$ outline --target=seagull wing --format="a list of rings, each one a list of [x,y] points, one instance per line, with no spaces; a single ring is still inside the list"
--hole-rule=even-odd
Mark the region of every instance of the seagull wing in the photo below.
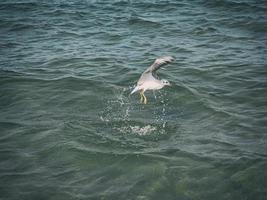
[[[166,57],[162,57],[155,60],[154,63],[143,72],[137,83],[138,86],[140,86],[146,81],[152,80],[159,79],[155,72],[161,67],[175,60],[174,57],[168,56],[164,56]]]
[[[174,57],[170,56],[166,56],[164,57],[163,57],[156,59],[152,65],[143,72],[146,73],[152,73],[154,75],[157,70],[161,67],[165,65],[174,61],[175,60]]]

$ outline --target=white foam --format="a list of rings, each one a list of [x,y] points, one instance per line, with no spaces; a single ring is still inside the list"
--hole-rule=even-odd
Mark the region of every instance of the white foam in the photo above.
[[[148,135],[152,133],[157,130],[157,128],[150,125],[147,125],[143,127],[137,126],[130,126],[131,129],[133,133],[143,136],[144,135]]]

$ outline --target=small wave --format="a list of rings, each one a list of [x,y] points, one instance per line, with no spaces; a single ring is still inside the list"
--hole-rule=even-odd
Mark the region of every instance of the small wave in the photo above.
[[[15,128],[24,126],[24,124],[20,122],[16,122],[4,121],[0,121],[0,125],[1,129],[7,128],[7,129],[11,128]]]
[[[178,1],[159,1],[155,2],[151,1],[141,1],[139,2],[135,2],[132,4],[135,8],[136,7],[144,9],[150,9],[162,11],[167,11],[172,9],[176,9],[178,6],[179,8],[187,6],[187,4],[186,2]]]
[[[216,33],[217,31],[217,29],[213,27],[205,27],[200,26],[196,27],[193,31],[194,34],[199,35],[203,35],[212,33]]]
[[[128,21],[129,24],[132,25],[144,26],[147,27],[145,26],[160,27],[161,25],[161,23],[156,21],[151,20],[139,17],[132,16]]]
[[[24,23],[25,24],[20,23],[17,23],[13,24],[9,30],[12,31],[21,31],[28,30],[32,30],[36,28],[36,26],[32,24],[28,24]]]
[[[1,69],[0,67],[0,78],[3,79],[1,78],[6,78],[11,76],[15,77],[19,77],[24,75],[23,73],[15,71],[16,70],[6,69]]]
[[[93,88],[97,88],[105,86],[103,82],[99,80],[94,80],[91,78],[78,76],[70,75],[59,75],[55,76],[47,75],[42,75],[42,76],[31,73],[20,73],[22,74],[14,73],[5,73],[5,75],[0,75],[1,79],[1,84],[20,83],[30,83],[41,84],[42,86],[51,87],[55,88],[60,86],[64,86],[64,88],[68,88],[77,87],[77,89],[83,89],[89,86]],[[46,73],[45,70],[44,73]]]
[[[19,43],[15,42],[2,42],[4,43],[0,43],[0,48],[14,48],[20,45]]]
[[[6,10],[21,11],[19,12],[23,11],[27,11],[34,10],[36,8],[40,7],[40,3],[34,2],[24,2],[16,3],[18,2],[13,2],[11,3],[1,3],[0,8],[2,10]]]
[[[73,31],[67,30],[69,31],[64,30],[60,30],[55,33],[57,34],[53,36],[56,37],[72,37],[70,38],[78,37],[82,37],[82,34],[81,34],[76,31],[75,32]],[[64,23],[64,26],[69,27],[73,26],[73,23]]]
[[[267,8],[264,3],[259,2],[255,1],[249,2],[236,1],[232,0],[210,0],[208,1],[204,1],[203,4],[210,7],[217,8],[223,8],[228,10],[228,11],[247,12],[266,11]]]

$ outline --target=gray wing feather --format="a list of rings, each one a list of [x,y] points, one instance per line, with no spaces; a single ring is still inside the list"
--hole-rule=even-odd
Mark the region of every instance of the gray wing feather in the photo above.
[[[175,60],[174,57],[170,56],[167,56],[163,57],[156,59],[152,65],[143,72],[146,73],[153,73],[153,75],[155,71],[156,71],[161,67],[165,65],[174,61]]]
[[[137,83],[137,85],[141,85],[146,81],[152,80],[156,78],[151,74],[153,73],[146,73],[144,72],[139,79]]]

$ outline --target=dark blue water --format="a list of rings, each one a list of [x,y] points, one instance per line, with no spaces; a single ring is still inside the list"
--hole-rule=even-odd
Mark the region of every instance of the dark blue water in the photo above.
[[[203,199],[207,200],[222,199],[264,200],[267,196],[267,37],[267,2],[262,0],[191,0],[175,1],[72,1],[61,0],[53,1],[35,1],[1,0],[0,5],[0,200],[71,199],[177,199],[188,200]],[[154,92],[146,92],[148,105],[139,104],[139,94],[129,95],[140,75],[157,58],[165,55],[174,56],[176,61],[159,72],[160,77],[169,80],[173,86]]]

